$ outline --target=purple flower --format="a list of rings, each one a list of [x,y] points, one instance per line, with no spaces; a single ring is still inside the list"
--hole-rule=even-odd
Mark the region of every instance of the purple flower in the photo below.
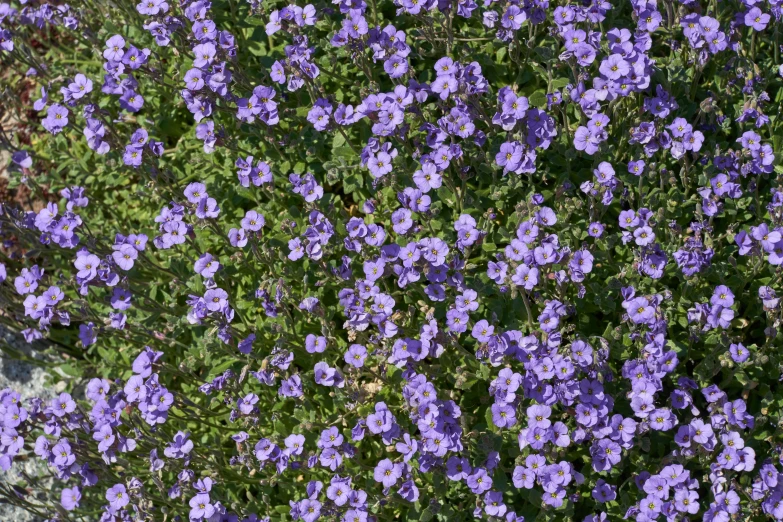
[[[528,419],[528,428],[537,428],[548,429],[551,425],[549,418],[551,414],[551,408],[544,405],[535,405],[528,408],[526,412]]]
[[[371,175],[375,178],[379,178],[391,172],[392,168],[392,157],[387,153],[381,150],[378,154],[370,157],[367,164]]]
[[[330,115],[332,111],[331,105],[325,99],[319,99],[314,107],[309,112],[307,116],[307,120],[314,125],[314,128],[319,131],[324,131],[328,127],[330,120]],[[389,159],[389,165],[390,163],[390,157]],[[379,161],[383,162],[383,159]]]
[[[477,341],[482,342],[488,342],[494,331],[494,327],[490,325],[486,320],[479,320],[474,326],[472,331],[472,335]]]
[[[208,278],[214,277],[215,273],[221,268],[221,264],[209,253],[205,253],[194,263],[194,271],[203,277]]]
[[[191,508],[189,515],[191,519],[210,518],[215,512],[215,508],[211,503],[209,495],[205,493],[200,493],[190,499],[189,504]]]
[[[490,491],[484,495],[484,503],[485,505],[484,510],[486,514],[496,517],[501,517],[506,514],[507,508],[503,501],[503,496],[502,492]]]
[[[52,400],[51,405],[51,413],[58,417],[62,417],[67,414],[74,412],[76,408],[76,404],[68,393],[61,393],[58,397]]]
[[[179,430],[175,435],[173,441],[164,449],[164,455],[169,458],[178,459],[182,459],[186,457],[194,447],[193,442],[189,438],[190,435]]]
[[[118,511],[127,506],[130,500],[126,487],[122,484],[117,484],[107,490],[105,497],[114,512]]]
[[[120,61],[125,53],[124,47],[125,45],[125,41],[123,37],[119,35],[115,35],[106,40],[106,48],[103,52],[103,57],[109,61]]]
[[[393,422],[393,418],[390,412],[384,408],[369,415],[366,422],[368,429],[374,434],[379,434],[387,432],[391,429]]]
[[[141,0],[141,2],[135,7],[140,14],[154,16],[168,11],[169,7],[165,0]]]
[[[300,502],[298,508],[299,515],[304,522],[313,522],[319,518],[321,511],[321,503],[313,499],[305,499]]]
[[[500,402],[497,402],[491,406],[491,410],[492,420],[495,425],[500,428],[506,428],[514,426],[516,423],[516,413],[514,407],[511,405]]]
[[[259,231],[264,226],[265,222],[264,216],[253,210],[250,210],[246,212],[244,217],[241,222],[241,225],[244,230],[253,231]]]
[[[750,356],[750,351],[746,348],[740,343],[732,343],[730,346],[730,354],[732,358],[736,363],[740,364],[746,361]]]
[[[635,239],[635,243],[640,246],[645,246],[650,244],[655,241],[655,234],[650,227],[645,225],[634,230],[633,235]]]
[[[455,333],[461,333],[466,331],[467,329],[469,317],[467,313],[454,309],[452,309],[447,312],[447,325],[450,330]]]
[[[466,482],[469,489],[475,494],[479,495],[491,489],[493,482],[492,478],[489,476],[484,468],[479,468],[468,475]]]
[[[97,431],[92,435],[94,440],[98,441],[98,450],[102,452],[107,452],[114,442],[116,438],[110,424],[106,424]]]
[[[757,7],[753,7],[744,14],[744,22],[746,26],[751,27],[755,31],[761,31],[765,29],[771,18],[769,14],[764,13]]]
[[[634,323],[646,323],[652,320],[655,315],[655,308],[650,303],[648,299],[644,297],[638,297],[623,303],[623,307],[627,310],[629,316]]]
[[[75,99],[80,99],[88,94],[92,91],[93,85],[92,81],[82,74],[77,74],[75,77],[73,82],[69,85],[68,89],[72,98]]]
[[[64,488],[61,493],[61,504],[63,508],[67,511],[72,511],[78,507],[81,499],[81,493],[78,487],[74,487],[72,488]]]
[[[344,359],[346,363],[354,367],[359,368],[363,367],[364,363],[368,354],[366,348],[362,345],[356,344],[352,344],[348,349],[345,354]]]
[[[204,68],[212,63],[216,56],[217,52],[214,44],[210,42],[199,44],[193,47],[194,60],[193,65],[198,68]]]
[[[407,58],[398,54],[394,54],[384,62],[384,71],[392,78],[399,78],[405,75],[409,69]]]
[[[374,479],[375,481],[383,484],[384,488],[392,487],[402,475],[401,465],[395,464],[390,459],[384,459],[376,465],[374,472]]]
[[[538,283],[539,272],[538,268],[531,268],[524,264],[517,265],[514,275],[511,278],[512,282],[528,291],[532,290]]]
[[[611,80],[617,80],[627,75],[631,69],[629,65],[620,54],[613,54],[603,60],[599,68],[602,75]]]
[[[695,491],[684,489],[677,489],[674,494],[674,505],[677,511],[684,513],[694,514],[698,513],[699,509],[698,501],[699,497],[698,493]]]
[[[517,30],[521,28],[522,24],[527,18],[525,12],[515,5],[511,5],[506,10],[501,18],[501,24],[504,28],[512,30]]]
[[[134,265],[135,260],[138,256],[138,251],[132,246],[128,244],[123,244],[116,246],[112,256],[112,257],[119,268],[126,271],[131,269]]]
[[[68,118],[69,112],[66,108],[58,104],[52,104],[47,111],[47,116],[41,122],[45,129],[52,134],[57,134],[63,130],[63,128],[67,126],[69,122]]]
[[[720,285],[716,287],[710,300],[710,303],[714,306],[718,306],[729,307],[733,306],[734,302],[734,295],[731,290],[727,287],[723,285]]]
[[[219,288],[208,290],[203,297],[206,303],[207,309],[214,312],[223,310],[227,305],[227,300],[228,296],[227,292]]]
[[[512,478],[514,486],[518,488],[532,489],[535,483],[536,475],[532,470],[524,466],[516,466],[513,472]]]
[[[228,235],[230,244],[237,248],[242,248],[247,245],[248,239],[245,230],[241,229],[231,228]]]

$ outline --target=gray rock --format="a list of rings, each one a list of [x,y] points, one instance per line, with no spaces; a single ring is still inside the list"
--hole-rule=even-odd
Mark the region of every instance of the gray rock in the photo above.
[[[64,383],[58,383],[56,376],[53,380],[44,368],[24,361],[11,359],[3,353],[0,357],[0,390],[10,388],[20,393],[25,400],[35,397],[39,397],[45,400],[51,399],[62,390]],[[0,474],[0,482],[20,486],[31,491],[31,500],[43,500],[44,493],[52,488],[52,480],[46,477],[50,474],[45,463],[41,462],[35,454],[29,453],[27,460],[15,460],[11,470]],[[0,493],[0,521],[27,522],[42,522],[44,519],[6,502]],[[40,357],[33,348],[21,337],[9,331],[0,324],[0,343],[23,353],[27,356],[36,359]],[[34,441],[25,441],[29,444]]]

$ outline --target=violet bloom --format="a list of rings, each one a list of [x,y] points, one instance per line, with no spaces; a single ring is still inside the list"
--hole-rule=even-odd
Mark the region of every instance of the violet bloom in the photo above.
[[[392,168],[392,158],[388,153],[381,151],[375,155],[370,157],[367,164],[371,175],[375,178],[379,178],[391,172]]]
[[[93,82],[81,73],[76,75],[73,82],[69,84],[68,89],[73,99],[79,99],[85,96],[91,92],[93,88]]]
[[[649,414],[650,427],[655,430],[663,431],[667,431],[674,426],[673,416],[669,410],[665,408],[661,408],[655,410]]]
[[[518,488],[532,489],[535,483],[536,475],[532,470],[524,466],[516,466],[513,472],[512,478],[514,486]]]
[[[135,260],[138,256],[138,251],[132,246],[127,244],[123,244],[118,246],[112,254],[112,257],[119,268],[126,271],[131,269],[134,265]]]
[[[583,151],[588,154],[591,155],[595,154],[598,150],[601,141],[598,136],[590,132],[588,128],[584,126],[579,126],[574,135],[574,147],[578,150]]]
[[[209,495],[205,493],[200,493],[190,499],[189,504],[191,508],[189,515],[192,521],[211,517],[215,512],[215,507],[211,504]]]
[[[539,268],[531,268],[524,264],[521,264],[516,267],[515,273],[511,278],[512,282],[517,285],[522,287],[526,290],[530,291],[538,284]]]
[[[625,61],[621,55],[617,54],[613,54],[603,60],[599,68],[600,72],[607,78],[611,80],[617,80],[629,74],[630,68],[629,63]]]
[[[76,408],[76,404],[68,393],[61,393],[58,397],[52,400],[51,405],[51,413],[58,417],[62,417],[67,414],[74,412]]]
[[[122,95],[119,100],[121,108],[134,113],[139,111],[143,107],[144,103],[144,98],[133,90],[128,88]]]
[[[746,14],[745,12],[744,21],[745,25],[751,28],[755,31],[761,31],[765,29],[771,18],[769,14],[764,13],[757,7],[752,7]]]
[[[231,228],[228,235],[230,244],[237,248],[242,248],[247,245],[248,241],[247,235],[244,229]]]
[[[452,309],[447,312],[447,325],[450,330],[455,333],[464,333],[467,329],[469,318],[468,313],[454,309]]]
[[[384,488],[392,487],[402,475],[402,470],[400,464],[394,464],[390,459],[384,459],[378,463],[374,470],[374,477],[375,481],[383,484]]]
[[[746,361],[750,356],[750,351],[746,348],[740,343],[731,343],[729,352],[734,362],[740,364]]]
[[[313,127],[318,131],[322,131],[326,130],[330,122],[330,115],[332,111],[332,107],[325,99],[319,99],[314,107],[309,112],[306,119],[315,126]]]
[[[501,18],[501,25],[506,29],[514,30],[515,31],[521,28],[522,24],[527,19],[526,13],[516,5],[511,5],[506,10]]]
[[[633,234],[635,239],[635,243],[640,246],[645,246],[650,244],[655,241],[655,234],[651,228],[647,226],[643,226],[634,230]]]
[[[469,489],[475,494],[479,495],[491,489],[493,482],[492,478],[489,476],[484,468],[478,468],[468,476],[466,482]]]
[[[114,35],[107,40],[106,44],[106,48],[103,52],[104,59],[111,61],[120,61],[125,53],[124,47],[125,45],[125,41],[123,37],[119,35]]]
[[[205,253],[195,262],[194,267],[195,272],[203,277],[208,278],[214,277],[215,273],[221,268],[221,264],[209,253]]]
[[[474,326],[472,332],[472,336],[478,341],[482,343],[489,341],[494,332],[494,326],[490,325],[486,320],[479,320]]]
[[[734,295],[732,291],[727,287],[723,285],[720,285],[716,287],[710,300],[710,303],[714,306],[718,306],[729,307],[733,306],[734,302]]]
[[[643,297],[638,297],[628,302],[624,302],[623,305],[632,321],[637,324],[642,323],[647,323],[653,319],[655,315],[655,308],[651,306],[649,300]]]
[[[697,492],[695,491],[684,489],[679,489],[675,491],[674,498],[674,503],[676,510],[683,513],[696,514],[700,510],[698,502],[699,496]]]
[[[98,442],[98,450],[102,452],[107,452],[114,442],[116,438],[113,432],[111,425],[106,424],[93,434],[93,439]]]
[[[39,319],[45,313],[47,305],[46,300],[41,296],[28,295],[23,304],[25,308],[25,315],[30,317],[33,319]]]
[[[389,431],[392,427],[394,419],[388,410],[383,409],[369,415],[366,422],[368,429],[374,434],[380,434]]]
[[[490,491],[485,494],[484,499],[485,506],[484,509],[485,513],[494,517],[502,517],[507,513],[507,508],[503,501],[503,493],[494,491]]]
[[[243,229],[251,231],[259,231],[264,226],[265,222],[264,216],[253,210],[248,210],[245,215],[241,222],[241,225]]]
[[[81,499],[81,493],[78,487],[74,486],[73,488],[64,488],[61,493],[61,504],[63,508],[67,511],[72,511],[78,507]]]
[[[207,191],[204,183],[198,182],[193,182],[188,185],[184,190],[184,194],[190,203],[197,204],[201,201],[202,198],[208,197]]]
[[[346,363],[357,368],[363,368],[364,362],[368,355],[367,350],[363,345],[354,344],[349,347],[346,353],[344,359]]]
[[[320,517],[321,509],[321,504],[319,501],[312,499],[305,499],[300,502],[298,507],[299,511],[299,517],[305,522],[314,522]]]
[[[189,438],[190,435],[179,430],[175,435],[173,441],[164,449],[164,455],[169,458],[178,459],[182,459],[186,457],[194,447],[193,442]]]
[[[226,307],[228,303],[227,299],[228,295],[226,291],[220,288],[216,288],[207,291],[204,296],[204,299],[206,303],[207,309],[214,312],[221,311]]]
[[[255,404],[257,404],[259,400],[258,396],[252,393],[248,393],[245,397],[241,398],[237,401],[237,407],[239,411],[245,415],[249,415],[253,413]]]
[[[630,161],[628,164],[628,172],[636,176],[640,176],[644,173],[645,169],[645,162],[642,160],[635,161]]]
[[[305,340],[305,348],[308,353],[320,353],[324,352],[327,346],[327,341],[325,337],[321,336],[317,336],[313,334],[308,334]]]
[[[541,405],[534,405],[527,408],[528,428],[533,428],[537,427],[545,429],[549,428],[551,425],[549,418],[551,414],[551,409],[549,406]]]
[[[32,272],[28,271],[24,271],[27,269],[24,269],[21,275],[15,278],[14,283],[15,289],[19,295],[32,294],[38,287],[38,280]],[[5,268],[3,265],[3,272],[5,275]]]
[[[41,122],[45,129],[52,134],[57,134],[63,130],[63,128],[67,126],[69,122],[68,117],[70,112],[66,108],[58,104],[52,104],[47,111],[47,116]]]
[[[500,428],[508,428],[514,426],[516,423],[516,413],[514,407],[511,405],[500,402],[496,402],[490,407],[493,424]]]
[[[396,54],[395,54],[384,62],[384,71],[392,78],[399,78],[406,74],[410,68],[406,57]]]
[[[105,499],[110,503],[111,508],[116,512],[127,506],[130,500],[126,487],[122,484],[117,484],[106,491]]]
[[[206,42],[193,47],[194,60],[193,65],[198,68],[203,68],[209,65],[214,61],[217,52],[214,44],[210,42]]]

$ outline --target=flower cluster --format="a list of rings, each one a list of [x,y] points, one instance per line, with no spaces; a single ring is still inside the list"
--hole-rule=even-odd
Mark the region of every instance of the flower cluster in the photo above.
[[[686,521],[783,520],[781,410],[783,242],[783,168],[781,164],[781,2],[564,2],[387,1],[337,0],[330,3],[88,0],[79,9],[44,2],[0,4],[3,109],[16,116],[0,131],[0,146],[9,150],[8,180],[0,178],[0,326],[20,332],[63,386],[47,397],[23,397],[11,388],[0,392],[0,466],[5,472],[36,456],[55,481],[47,491],[32,484],[0,484],[2,499],[52,522],[89,517],[105,522],[189,519],[193,522],[456,520]]]

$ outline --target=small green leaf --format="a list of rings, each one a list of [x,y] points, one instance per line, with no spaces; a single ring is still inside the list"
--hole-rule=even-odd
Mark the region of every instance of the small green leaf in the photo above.
[[[546,94],[542,91],[537,91],[531,95],[528,99],[530,105],[535,107],[542,108],[546,106],[547,102],[547,98]]]

